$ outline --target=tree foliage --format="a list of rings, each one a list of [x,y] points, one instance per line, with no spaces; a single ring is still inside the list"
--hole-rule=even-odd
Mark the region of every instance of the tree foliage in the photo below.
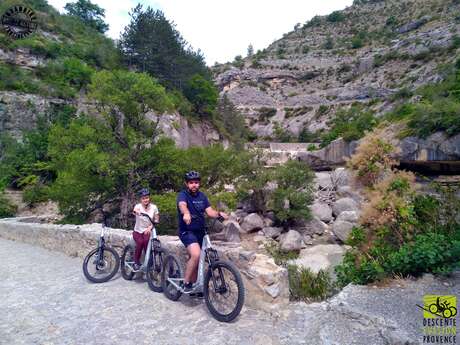
[[[188,80],[186,86],[184,90],[184,94],[187,98],[192,104],[194,108],[194,112],[204,117],[209,116],[215,111],[217,105],[218,99],[218,92],[216,88],[212,82],[206,79],[202,76],[196,73],[192,78]]]
[[[78,17],[86,24],[94,28],[98,31],[102,33],[106,32],[110,26],[104,22],[105,10],[100,7],[96,4],[91,3],[91,1],[87,0],[79,0],[74,3],[67,3],[64,8],[68,13],[69,15]]]
[[[186,87],[187,83],[196,73],[210,80],[210,73],[204,62],[204,58],[200,50],[194,51],[182,37],[175,27],[174,23],[168,20],[160,10],[154,10],[148,6],[145,11],[140,3],[130,12],[131,20],[129,25],[125,27],[119,42],[119,46],[122,53],[127,64],[135,67],[142,72],[146,72],[158,79],[163,84],[170,88],[176,88],[182,90]]]

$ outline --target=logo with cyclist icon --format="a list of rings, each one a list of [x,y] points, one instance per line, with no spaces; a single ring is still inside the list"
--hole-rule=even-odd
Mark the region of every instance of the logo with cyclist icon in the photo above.
[[[437,295],[425,295],[423,301],[425,306],[418,306],[424,310],[424,318],[428,318],[439,317],[447,319],[455,317],[457,315],[456,300],[456,296],[450,295],[445,296]]]

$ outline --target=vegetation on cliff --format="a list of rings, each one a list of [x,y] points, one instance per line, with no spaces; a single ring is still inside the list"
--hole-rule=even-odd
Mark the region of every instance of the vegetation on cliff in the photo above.
[[[460,210],[460,204],[454,188],[435,184],[431,193],[420,193],[413,173],[392,169],[398,163],[391,157],[395,150],[385,129],[378,128],[373,132],[368,134],[363,140],[350,162],[350,166],[356,173],[357,182],[367,186],[366,199],[359,222],[360,226],[354,228],[348,240],[352,248],[346,255],[343,262],[336,270],[340,284],[344,286],[349,283],[364,284],[389,277],[398,276],[417,276],[426,272],[445,274],[452,272],[459,265],[460,245],[460,225],[458,217]]]
[[[66,4],[67,14],[60,14],[44,0],[24,0],[24,4],[34,9],[37,14],[40,30],[21,40],[13,40],[4,33],[0,33],[0,48],[11,54],[21,52],[38,62],[31,69],[0,61],[0,89],[61,98],[65,103],[54,103],[45,115],[39,118],[35,129],[24,132],[21,142],[4,133],[0,137],[0,189],[9,186],[24,189],[25,200],[31,204],[51,198],[57,201],[67,221],[82,222],[91,212],[96,202],[113,202],[119,215],[115,224],[128,227],[129,204],[135,201],[135,191],[142,186],[150,186],[164,204],[172,200],[167,193],[180,188],[183,173],[193,167],[202,172],[212,187],[230,182],[229,174],[239,174],[249,158],[243,153],[224,149],[220,146],[204,149],[179,150],[170,140],[161,139],[156,123],[146,118],[148,111],[158,114],[178,112],[193,121],[204,119],[213,122],[223,135],[234,138],[237,143],[243,141],[246,132],[237,111],[228,101],[218,102],[218,94],[200,51],[193,50],[162,12],[137,6],[131,11],[131,22],[124,30],[118,45],[102,34],[108,27],[103,21],[104,10],[86,0]],[[76,102],[82,96],[94,102],[97,111],[89,109],[77,115]],[[8,0],[0,4],[0,11],[4,11],[15,3]]]

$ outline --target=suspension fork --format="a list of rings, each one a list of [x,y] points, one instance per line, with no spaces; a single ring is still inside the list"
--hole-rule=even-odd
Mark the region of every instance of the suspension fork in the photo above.
[[[225,292],[226,286],[223,273],[221,269],[219,267],[218,270],[219,276],[221,283],[220,287],[218,286],[216,277],[214,273],[214,271],[212,267],[214,262],[216,262],[219,260],[218,255],[216,250],[211,248],[206,250],[208,265],[209,263],[209,268],[211,271],[211,276],[213,281],[214,287],[215,292],[219,293],[221,292]]]
[[[98,248],[98,258],[97,263],[99,264],[103,262],[104,258],[105,240],[103,236],[102,235],[99,239]]]
[[[162,266],[162,259],[161,255],[158,254],[161,253],[157,250],[161,247],[161,245],[160,241],[156,238],[152,238],[151,241],[151,247],[150,260],[152,260],[152,266],[153,270],[156,270]],[[157,259],[158,257],[158,261],[157,263]]]

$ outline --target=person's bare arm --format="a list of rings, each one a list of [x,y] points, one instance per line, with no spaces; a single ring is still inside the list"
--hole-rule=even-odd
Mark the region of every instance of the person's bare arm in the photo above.
[[[228,219],[228,215],[225,213],[214,210],[211,206],[205,209],[207,215],[212,218],[219,218],[217,217],[221,216],[225,219]]]
[[[186,202],[182,201],[181,200],[178,204],[180,212],[182,213],[184,222],[188,225],[191,223],[191,215],[189,210],[188,209]]]

